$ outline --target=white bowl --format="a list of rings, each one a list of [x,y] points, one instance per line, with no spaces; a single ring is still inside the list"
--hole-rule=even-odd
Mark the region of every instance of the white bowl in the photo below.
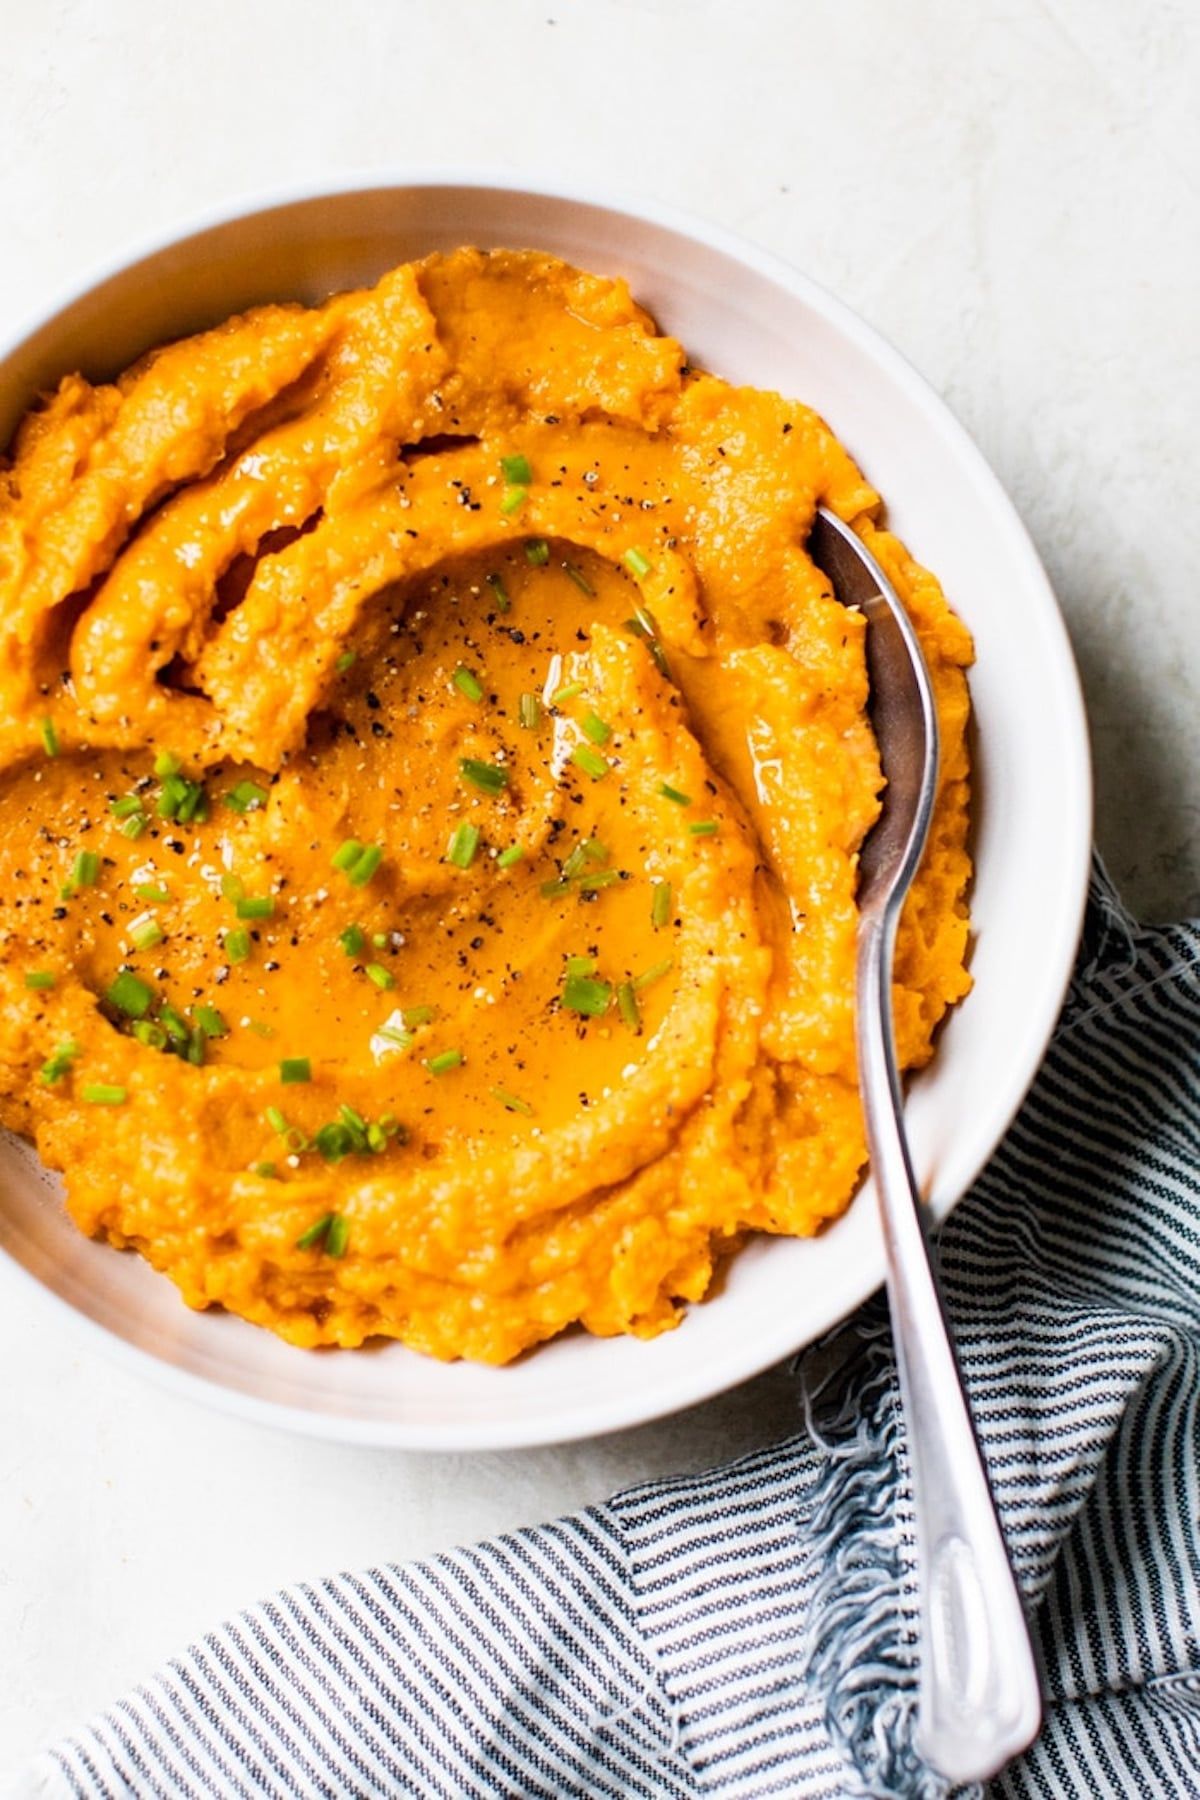
[[[916,1167],[939,1217],[964,1193],[1002,1136],[1040,1062],[1069,974],[1086,886],[1091,824],[1086,725],[1071,650],[1047,579],[1006,494],[946,407],[887,342],[812,282],[722,231],[661,209],[452,176],[296,195],[219,219],[121,265],[78,292],[10,346],[0,360],[0,444],[34,393],[71,369],[110,376],[152,344],[210,324],[252,303],[289,297],[310,301],[371,280],[399,261],[464,243],[546,249],[590,270],[627,276],[634,293],[701,364],[732,380],[779,390],[818,408],[887,500],[889,520],[917,557],[935,571],[976,638],[974,991],[945,1027],[933,1066],[912,1083],[907,1116]],[[814,1241],[755,1240],[739,1255],[717,1297],[692,1309],[680,1328],[649,1343],[568,1335],[505,1370],[435,1363],[394,1344],[353,1352],[300,1352],[235,1317],[187,1311],[173,1286],[138,1260],[82,1238],[65,1218],[57,1185],[26,1146],[9,1139],[0,1148],[0,1265],[19,1268],[62,1304],[61,1319],[91,1321],[97,1341],[182,1390],[246,1416],[346,1441],[444,1449],[523,1445],[577,1438],[648,1420],[730,1387],[812,1340],[867,1297],[881,1282],[884,1255],[869,1181],[844,1218]]]

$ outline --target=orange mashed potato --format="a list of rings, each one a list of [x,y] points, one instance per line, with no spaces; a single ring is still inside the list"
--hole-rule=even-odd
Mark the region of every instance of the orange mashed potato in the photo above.
[[[856,855],[878,812],[881,775],[867,713],[863,618],[837,604],[804,546],[819,501],[855,525],[905,598],[933,671],[944,743],[937,820],[900,932],[895,1010],[903,1064],[927,1061],[939,1019],[967,988],[967,636],[930,576],[877,523],[880,501],[823,422],[803,405],[701,373],[616,282],[539,255],[466,250],[408,265],[320,307],[267,306],[149,355],[110,385],[69,376],[24,419],[0,479],[0,1122],[34,1139],[81,1230],[140,1253],[196,1307],[223,1306],[303,1347],[391,1336],[433,1356],[501,1362],[569,1327],[650,1336],[674,1325],[746,1232],[809,1234],[845,1209],[865,1161],[853,1048]]]

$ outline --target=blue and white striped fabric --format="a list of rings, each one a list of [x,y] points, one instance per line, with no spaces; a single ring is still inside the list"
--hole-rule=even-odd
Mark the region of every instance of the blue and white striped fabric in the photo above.
[[[637,1796],[718,1800],[943,1794],[913,1750],[916,1642],[909,1482],[886,1310],[875,1301],[833,1337],[837,1372],[806,1398],[808,1430],[790,1441],[700,1477],[648,1484],[571,1518],[419,1564],[338,1576],[279,1594],[218,1629],[25,1772],[19,1792],[47,1796]],[[1097,871],[1076,979],[1044,1070],[999,1154],[942,1233],[943,1274],[969,1388],[1021,1583],[1035,1614],[1049,1698],[1043,1736],[990,1790],[999,1797],[1200,1797],[1200,926],[1134,927]]]

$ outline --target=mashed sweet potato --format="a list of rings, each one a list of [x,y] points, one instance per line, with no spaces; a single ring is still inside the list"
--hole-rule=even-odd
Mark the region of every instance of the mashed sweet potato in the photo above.
[[[709,1288],[717,1262],[748,1230],[806,1235],[845,1208],[864,1163],[852,1035],[856,854],[877,813],[881,772],[867,717],[862,618],[837,604],[804,549],[818,501],[851,520],[894,579],[917,624],[936,683],[944,749],[935,830],[901,930],[896,1006],[903,1063],[924,1063],[943,1011],[966,991],[967,637],[932,578],[876,523],[880,502],[824,423],[804,406],[694,370],[617,282],[580,273],[545,255],[464,251],[415,263],[316,309],[270,306],[153,353],[110,386],[71,376],[23,421],[0,485],[0,1117],[62,1174],[78,1227],[141,1253],[197,1308],[220,1304],[306,1347],[389,1335],[437,1356],[501,1362],[578,1321],[595,1334],[661,1332]]]

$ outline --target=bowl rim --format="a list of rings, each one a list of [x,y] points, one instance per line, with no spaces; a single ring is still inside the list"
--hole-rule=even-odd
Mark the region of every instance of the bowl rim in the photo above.
[[[969,1191],[999,1145],[1036,1077],[1069,984],[1087,897],[1092,841],[1092,773],[1085,705],[1077,664],[1057,597],[1027,528],[999,478],[949,404],[889,338],[814,277],[742,234],[680,206],[584,182],[547,181],[518,167],[498,172],[451,164],[410,169],[370,166],[246,191],[135,238],[56,289],[0,339],[0,370],[32,340],[95,290],[197,237],[281,209],[364,194],[443,189],[497,193],[599,209],[682,236],[732,259],[816,308],[841,335],[886,368],[890,379],[937,424],[1003,524],[1026,584],[1040,596],[1042,647],[1052,650],[1065,756],[1057,774],[1073,800],[1064,819],[1058,892],[1041,926],[1049,934],[1056,977],[1030,998],[1024,1035],[1029,1059],[1009,1060],[993,1090],[993,1139],[959,1194],[941,1194],[931,1210],[938,1225]],[[784,1327],[771,1349],[756,1341],[752,1353],[729,1357],[715,1380],[700,1359],[691,1377],[657,1393],[651,1406],[633,1406],[620,1394],[576,1425],[565,1415],[531,1424],[517,1420],[443,1429],[393,1418],[345,1417],[258,1396],[179,1366],[93,1320],[0,1246],[0,1272],[29,1285],[121,1364],[148,1375],[161,1386],[239,1418],[345,1444],[431,1451],[506,1449],[578,1441],[652,1422],[727,1391],[769,1368],[847,1317],[877,1291],[883,1276],[882,1243],[876,1243],[861,1295],[797,1341]]]

